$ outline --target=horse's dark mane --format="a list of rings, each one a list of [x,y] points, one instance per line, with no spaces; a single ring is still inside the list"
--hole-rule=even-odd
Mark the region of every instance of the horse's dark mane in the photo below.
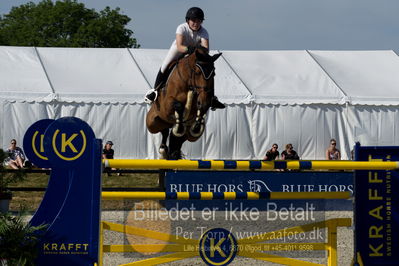
[[[209,54],[209,52],[208,48],[205,47],[201,45],[200,45],[196,47],[199,51],[200,50],[205,54]]]

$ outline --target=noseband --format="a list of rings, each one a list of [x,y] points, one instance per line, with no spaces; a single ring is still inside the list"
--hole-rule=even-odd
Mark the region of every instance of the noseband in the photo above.
[[[208,80],[213,76],[215,69],[212,65],[212,68],[209,68],[207,69],[199,63],[197,62],[195,66],[199,68],[200,69],[205,80]],[[209,73],[206,73],[207,72]]]

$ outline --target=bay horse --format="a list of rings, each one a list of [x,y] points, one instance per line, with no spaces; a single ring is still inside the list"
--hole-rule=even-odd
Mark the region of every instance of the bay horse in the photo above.
[[[153,134],[162,132],[162,141],[159,150],[162,159],[182,159],[181,148],[186,140],[193,142],[199,139],[204,131],[206,114],[210,107],[212,97],[214,96],[214,80],[215,72],[214,63],[219,57],[221,53],[210,56],[206,48],[200,47],[191,54],[178,60],[171,71],[168,79],[164,87],[159,91],[157,99],[152,103],[151,107],[146,116],[146,123],[148,131]],[[169,136],[169,148],[167,145],[167,140]]]

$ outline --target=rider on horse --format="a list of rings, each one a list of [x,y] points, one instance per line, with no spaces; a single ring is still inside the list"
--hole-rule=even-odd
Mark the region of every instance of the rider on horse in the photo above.
[[[204,13],[199,7],[192,7],[187,11],[186,18],[186,22],[178,26],[176,32],[176,40],[172,44],[166,57],[157,75],[154,88],[147,92],[145,98],[146,102],[152,102],[156,100],[158,92],[165,84],[168,77],[167,69],[171,62],[180,58],[187,54],[193,53],[195,49],[199,45],[209,50],[209,36],[207,30],[203,27],[201,25],[204,19]],[[211,107],[213,110],[217,108],[221,109],[226,108],[224,104],[218,101],[217,97],[213,96],[211,103]]]

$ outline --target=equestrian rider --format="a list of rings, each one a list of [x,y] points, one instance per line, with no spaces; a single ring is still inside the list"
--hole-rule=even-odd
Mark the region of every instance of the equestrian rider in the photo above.
[[[202,25],[204,18],[204,13],[199,7],[191,7],[186,14],[186,23],[181,24],[177,27],[176,34],[176,40],[172,44],[165,59],[164,60],[156,78],[154,88],[147,92],[145,97],[145,101],[150,103],[154,101],[157,97],[158,92],[166,82],[168,75],[164,73],[171,62],[180,58],[187,54],[193,53],[196,47],[200,45],[208,49],[209,51],[209,36],[207,30]],[[221,109],[226,108],[224,104],[218,101],[217,97],[213,96],[211,103],[211,107],[213,110],[217,108]]]

